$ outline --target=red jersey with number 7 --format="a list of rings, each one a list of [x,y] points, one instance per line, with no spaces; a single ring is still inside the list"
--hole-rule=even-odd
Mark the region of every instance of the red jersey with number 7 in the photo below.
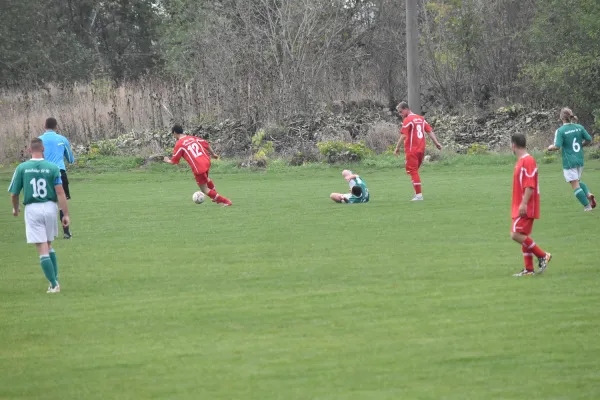
[[[182,136],[177,142],[174,149],[172,161],[173,164],[178,164],[181,158],[183,157],[191,167],[194,174],[197,175],[205,173],[210,169],[211,161],[210,156],[205,149],[209,147],[208,142],[200,138],[192,136]]]
[[[432,131],[431,127],[422,116],[412,113],[410,113],[403,121],[403,125],[400,133],[405,136],[404,149],[406,153],[424,153],[426,145],[425,133],[428,133]]]
[[[512,219],[520,217],[519,212],[519,208],[523,198],[526,188],[532,188],[533,192],[527,204],[527,218],[536,219],[540,218],[540,200],[538,178],[538,171],[535,159],[530,154],[526,154],[518,160],[515,167],[513,178],[512,213]]]

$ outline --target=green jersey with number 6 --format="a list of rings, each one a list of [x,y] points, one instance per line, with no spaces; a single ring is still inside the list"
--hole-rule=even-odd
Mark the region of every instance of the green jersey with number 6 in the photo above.
[[[584,166],[583,143],[584,140],[591,141],[591,137],[584,127],[578,124],[564,124],[563,126],[556,130],[554,145],[561,148],[562,155],[563,169],[568,169],[582,167]]]
[[[15,195],[19,195],[22,189],[24,193],[23,204],[41,203],[50,201],[57,202],[57,195],[55,189],[55,185],[60,185],[62,182],[59,168],[54,164],[45,160],[32,159],[19,165],[16,169],[9,187],[9,192]]]

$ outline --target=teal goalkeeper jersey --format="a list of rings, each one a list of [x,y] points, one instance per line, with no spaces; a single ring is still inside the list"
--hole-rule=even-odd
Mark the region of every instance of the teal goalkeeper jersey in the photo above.
[[[361,187],[362,191],[362,195],[359,197],[352,195],[348,198],[348,203],[365,203],[369,201],[369,194],[368,189],[365,182],[358,176],[352,181],[350,181],[350,187],[357,185]]]
[[[50,201],[57,202],[57,195],[54,186],[62,184],[59,167],[54,164],[43,159],[32,159],[19,165],[16,169],[9,187],[9,192],[15,195],[19,195],[22,190],[24,193],[23,204],[41,203]]]
[[[562,155],[563,169],[568,169],[582,167],[584,166],[583,140],[592,141],[591,137],[584,127],[578,124],[565,124],[556,130],[554,144],[555,146],[560,148]]]

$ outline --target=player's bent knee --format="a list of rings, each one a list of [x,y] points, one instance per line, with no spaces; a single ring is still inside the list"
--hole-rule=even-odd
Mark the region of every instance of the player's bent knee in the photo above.
[[[511,232],[511,239],[514,241],[521,243],[523,240],[523,234],[518,232]]]

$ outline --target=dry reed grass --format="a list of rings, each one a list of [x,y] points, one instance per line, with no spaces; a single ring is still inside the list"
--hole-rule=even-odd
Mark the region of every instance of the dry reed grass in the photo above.
[[[202,101],[193,93],[156,82],[148,82],[144,84],[126,85],[115,89],[108,82],[96,81],[87,85],[76,85],[66,89],[50,85],[45,88],[34,91],[0,91],[0,113],[4,122],[0,128],[0,161],[12,161],[22,159],[28,142],[32,138],[40,135],[43,131],[43,125],[46,118],[52,116],[59,120],[59,131],[75,145],[88,143],[95,140],[115,137],[125,132],[164,129],[175,121],[188,122],[204,113],[214,113],[219,111],[213,107],[202,107],[211,103]]]
[[[85,145],[95,140],[113,138],[124,133],[166,129],[175,122],[188,125],[208,120],[231,117],[267,124],[277,119],[273,116],[283,110],[288,114],[304,110],[270,99],[262,99],[265,104],[257,104],[253,107],[237,108],[231,104],[231,96],[225,96],[226,92],[201,82],[176,83],[154,79],[147,79],[139,82],[126,84],[116,89],[108,81],[97,80],[87,84],[77,84],[67,88],[51,85],[35,90],[0,90],[0,113],[4,122],[0,128],[0,162],[10,162],[26,158],[26,147],[31,138],[39,136],[43,131],[43,125],[46,118],[52,116],[58,119],[60,133],[66,136],[75,145]],[[373,99],[382,100],[382,95],[371,88],[361,92],[353,85],[348,93],[338,87],[323,91],[321,98],[315,100],[314,104],[341,98],[352,100]]]

